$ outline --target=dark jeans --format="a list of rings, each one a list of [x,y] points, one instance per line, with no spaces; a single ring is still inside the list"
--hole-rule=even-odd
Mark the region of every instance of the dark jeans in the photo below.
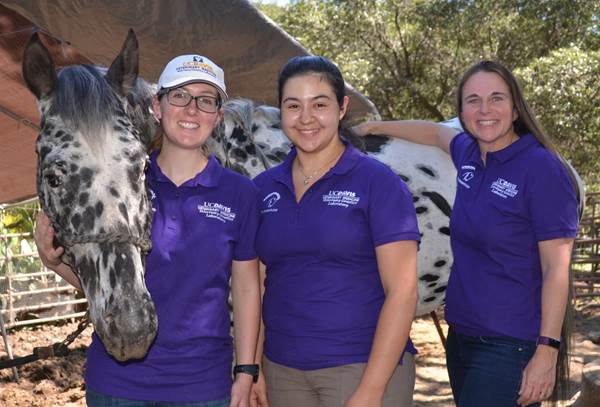
[[[518,393],[522,378],[522,372],[533,355],[536,348],[535,342],[506,337],[470,336],[457,333],[451,327],[448,333],[446,355],[448,372],[455,403],[459,407],[508,407],[517,406]],[[537,403],[532,405],[537,407],[541,405]]]
[[[228,407],[230,403],[229,397],[222,400],[218,400],[202,402],[166,402],[156,401],[134,400],[115,397],[96,392],[88,388],[86,391],[86,402],[88,407]]]

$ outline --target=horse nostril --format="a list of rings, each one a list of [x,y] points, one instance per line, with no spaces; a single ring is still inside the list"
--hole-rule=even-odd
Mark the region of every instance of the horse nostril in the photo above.
[[[106,313],[103,318],[106,323],[109,324],[114,321],[114,315],[111,313]]]

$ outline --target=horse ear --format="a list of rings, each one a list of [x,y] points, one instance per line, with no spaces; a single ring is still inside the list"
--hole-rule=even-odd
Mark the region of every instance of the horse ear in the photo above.
[[[48,97],[56,85],[57,79],[54,63],[50,54],[46,48],[42,43],[36,32],[30,39],[25,48],[23,59],[22,71],[24,79],[30,91],[36,96],[38,100]]]
[[[136,34],[131,28],[119,54],[112,63],[106,75],[106,79],[116,92],[122,96],[125,96],[131,92],[135,86],[138,75],[139,67],[138,42]]]

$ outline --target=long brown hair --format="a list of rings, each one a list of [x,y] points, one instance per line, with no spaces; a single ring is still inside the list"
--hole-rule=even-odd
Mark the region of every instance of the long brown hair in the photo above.
[[[513,123],[514,132],[519,136],[527,134],[531,134],[547,149],[555,154],[562,163],[570,177],[581,208],[582,206],[581,200],[584,195],[573,169],[559,153],[555,144],[545,131],[531,110],[524,97],[520,84],[510,70],[498,62],[487,60],[483,60],[471,66],[463,75],[458,85],[456,93],[456,106],[462,128],[468,131],[462,118],[463,100],[462,102],[464,86],[468,79],[475,74],[479,72],[488,72],[497,74],[502,78],[509,88],[514,106],[518,114],[517,118]]]
[[[514,129],[517,135],[522,136],[529,133],[533,135],[543,146],[556,153],[556,148],[554,144],[547,135],[538,121],[533,114],[529,106],[525,100],[520,85],[510,70],[499,63],[494,61],[485,60],[471,66],[463,75],[458,85],[456,97],[457,110],[462,127],[467,130],[460,114],[463,108],[463,92],[464,86],[470,77],[479,72],[488,72],[497,74],[501,77],[510,89],[513,105],[519,115],[513,123]]]
[[[463,128],[468,131],[462,118],[463,98],[463,87],[470,77],[479,72],[487,72],[494,73],[500,76],[510,89],[513,105],[519,115],[513,123],[514,132],[520,136],[531,134],[547,149],[556,155],[560,160],[570,176],[578,198],[580,200],[581,192],[572,169],[560,155],[557,150],[555,145],[545,132],[543,128],[532,112],[523,95],[522,89],[511,71],[501,64],[495,61],[483,60],[470,67],[463,75],[458,85],[456,96],[456,104],[460,122]],[[570,274],[569,279],[569,292],[566,310],[561,331],[561,343],[556,368],[556,382],[550,402],[554,404],[568,395],[570,374],[569,369],[569,359],[568,354],[571,347],[572,311],[572,279]]]

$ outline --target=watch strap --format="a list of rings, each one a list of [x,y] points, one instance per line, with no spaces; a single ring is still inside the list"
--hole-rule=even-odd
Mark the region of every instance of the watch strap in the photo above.
[[[250,374],[253,378],[253,382],[256,383],[258,379],[259,373],[259,365],[257,364],[241,364],[239,365],[235,365],[233,371],[233,375],[235,376],[239,373]]]
[[[539,336],[536,342],[536,345],[544,345],[552,347],[556,349],[560,349],[561,342],[558,340],[549,337],[543,336]]]

